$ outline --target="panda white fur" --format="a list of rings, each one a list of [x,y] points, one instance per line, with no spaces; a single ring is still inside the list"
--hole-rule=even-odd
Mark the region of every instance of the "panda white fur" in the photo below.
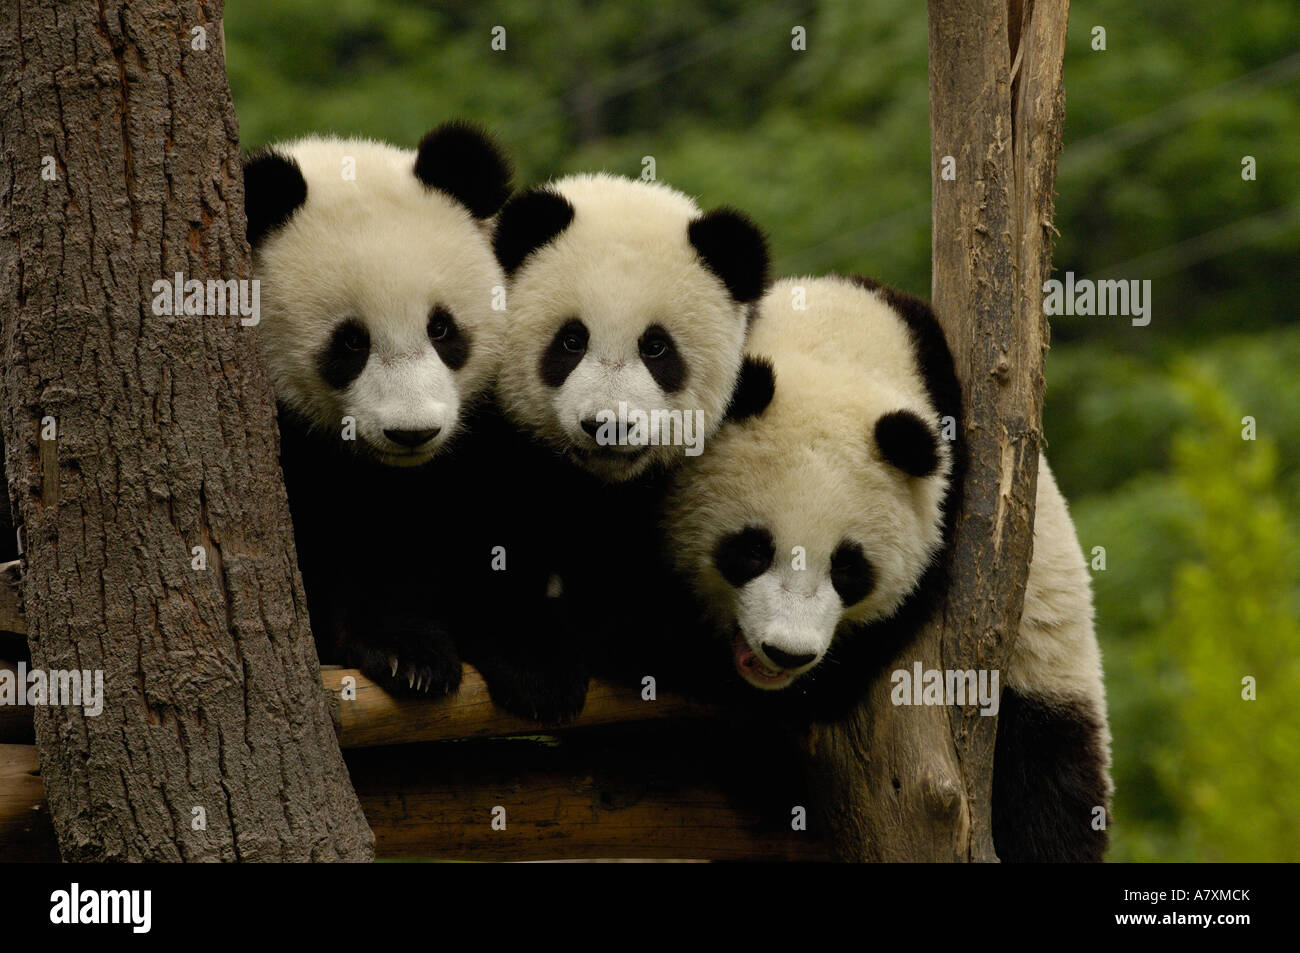
[[[494,393],[501,413],[500,470],[519,475],[503,497],[498,519],[508,570],[487,581],[502,588],[484,603],[500,608],[489,634],[497,649],[479,661],[499,706],[550,722],[580,712],[591,668],[609,673],[610,658],[594,659],[589,650],[636,642],[627,629],[654,624],[648,611],[628,611],[629,604],[650,607],[664,567],[658,562],[657,511],[666,473],[686,458],[689,442],[706,441],[722,420],[736,386],[752,307],[766,285],[766,239],[743,214],[726,208],[703,213],[691,198],[664,185],[602,174],[569,176],[513,197],[499,215],[493,245],[510,281],[502,374]],[[637,413],[658,414],[664,426],[657,445],[634,426]],[[617,434],[619,414],[633,430]]]
[[[957,379],[941,330],[926,303],[866,279],[829,278],[781,280],[763,298],[747,347],[751,359],[767,362],[772,372],[764,386],[755,386],[699,459],[680,470],[662,512],[668,549],[680,575],[695,590],[732,680],[787,719],[840,718],[943,599],[945,553],[964,469],[964,442],[939,439],[941,418],[962,419]],[[992,807],[996,849],[1003,860],[1100,860],[1107,834],[1093,829],[1094,808],[1109,804],[1109,732],[1087,570],[1063,499],[1044,460],[1040,458],[1033,553],[1021,626],[1002,684]],[[806,311],[793,308],[796,287],[806,296]]]
[[[452,451],[499,368],[504,312],[493,307],[506,282],[491,247],[490,220],[510,193],[510,164],[498,146],[480,129],[449,122],[430,132],[413,152],[370,140],[312,137],[269,147],[248,158],[244,170],[248,232],[264,306],[258,332],[279,405],[282,459],[309,608],[322,658],[354,664],[390,690],[444,693],[458,686],[462,666],[446,620],[457,566],[437,564],[438,554],[456,552],[474,532],[462,495],[471,476]]]

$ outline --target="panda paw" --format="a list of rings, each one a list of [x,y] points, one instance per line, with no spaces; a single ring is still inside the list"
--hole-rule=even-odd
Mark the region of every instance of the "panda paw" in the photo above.
[[[566,665],[500,665],[480,667],[494,704],[512,714],[542,723],[555,724],[570,721],[579,715],[584,707],[589,678],[585,665],[574,663]]]
[[[455,694],[460,685],[462,670],[461,661],[452,641],[436,633],[403,632],[389,637],[354,643],[350,649],[351,661],[360,671],[390,694],[395,696],[440,697]]]

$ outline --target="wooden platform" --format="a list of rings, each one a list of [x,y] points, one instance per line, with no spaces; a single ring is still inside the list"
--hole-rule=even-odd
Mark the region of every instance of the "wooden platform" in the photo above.
[[[440,700],[393,698],[356,670],[324,665],[322,684],[351,776],[376,839],[378,857],[478,860],[556,860],[609,858],[756,860],[818,860],[826,855],[814,832],[791,830],[792,810],[807,806],[793,754],[768,739],[755,738],[714,710],[671,696],[643,702],[638,688],[593,681],[582,716],[563,727],[542,727],[494,707],[481,676],[467,665],[458,695]],[[0,862],[58,859],[39,772],[30,708],[0,707]],[[18,590],[17,562],[0,565],[0,629],[12,633],[0,640],[0,654],[20,643],[25,630]]]

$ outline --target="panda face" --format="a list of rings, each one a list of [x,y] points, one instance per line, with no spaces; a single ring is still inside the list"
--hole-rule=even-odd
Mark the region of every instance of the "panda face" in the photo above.
[[[259,232],[266,219],[269,170],[247,166],[250,234],[255,237],[255,273],[263,285],[262,351],[280,402],[323,434],[344,441],[354,437],[356,450],[389,466],[414,466],[427,462],[455,435],[465,406],[487,387],[497,368],[505,312],[492,308],[505,284],[484,226],[471,211],[476,192],[448,182],[447,153],[481,150],[485,146],[468,127],[450,126],[431,133],[417,154],[361,140],[311,139],[281,147],[273,153],[274,175],[290,181],[298,173],[304,198],[282,220]],[[432,186],[419,177],[422,172],[442,182]]]
[[[757,689],[781,689],[825,660],[843,626],[889,617],[913,589],[940,544],[938,493],[883,458],[868,426],[861,440],[840,443],[845,435],[806,433],[789,447],[760,429],[770,422],[760,418],[748,424],[725,426],[670,502],[667,513],[674,553],[711,609],[719,634],[731,639],[737,673]]]
[[[711,417],[719,408],[706,408],[701,388],[686,390],[692,372],[675,337],[666,325],[673,321],[642,318],[601,320],[608,315],[573,302],[570,306],[574,316],[564,320],[537,362],[538,379],[549,392],[545,396],[545,413],[533,422],[540,432],[550,434],[554,442],[565,448],[575,462],[611,483],[629,479],[646,469],[658,456],[665,461],[674,453],[671,447],[635,443],[610,443],[600,440],[600,425],[612,414],[616,420],[620,406],[627,409],[624,417],[667,411],[670,424],[674,413],[682,419],[683,439],[687,425],[694,426],[696,408]],[[738,354],[742,342],[738,336],[725,343]],[[725,375],[725,366],[713,370]]]
[[[761,290],[766,268],[766,249],[761,234],[738,214],[725,211],[703,215],[688,198],[663,186],[601,175],[573,177],[515,199],[503,211],[496,238],[497,253],[512,276],[503,376],[497,389],[504,408],[518,425],[568,456],[574,463],[608,483],[630,480],[653,466],[675,466],[688,451],[696,452],[721,420],[740,368],[750,300]],[[650,425],[638,432],[638,418]],[[718,265],[724,251],[733,257]]]
[[[788,316],[778,313],[791,300],[789,283],[781,283],[768,296],[756,321],[749,352],[769,358],[776,371],[770,401],[745,420],[723,426],[703,456],[677,474],[663,516],[671,557],[708,609],[717,636],[730,640],[736,673],[754,688],[771,691],[787,687],[834,656],[835,646],[854,626],[894,616],[924,574],[943,543],[943,502],[951,469],[950,450],[939,438],[939,417],[910,368],[915,362],[906,329],[889,313],[859,306],[867,292],[847,287],[818,300],[809,288],[809,311]],[[829,322],[817,307],[833,302],[846,307],[829,309],[854,323],[876,318],[881,324],[868,346],[857,350],[834,338],[850,325]],[[883,369],[873,376],[873,361]]]
[[[454,435],[465,402],[487,386],[496,363],[493,352],[501,334],[501,314],[491,309],[491,288],[502,281],[485,258],[451,247],[444,233],[422,227],[421,221],[409,220],[386,235],[378,222],[366,242],[324,253],[321,241],[299,243],[297,233],[271,240],[258,261],[267,303],[262,334],[264,356],[281,401],[322,429],[342,435],[350,417],[359,449],[386,464],[401,466],[425,463]],[[355,234],[367,235],[366,223],[357,220]],[[301,255],[308,246],[316,257],[308,260]],[[313,223],[304,211],[304,228]],[[292,274],[293,286],[281,279]]]
[[[603,261],[593,261],[577,241],[531,267],[511,291],[511,326],[506,339],[507,365],[519,371],[504,378],[502,395],[516,421],[569,455],[576,464],[611,483],[632,478],[654,463],[672,465],[683,455],[686,429],[701,419],[710,431],[719,420],[741,361],[745,330],[744,313],[710,274],[682,254],[677,260],[622,248]],[[599,440],[599,424],[620,414],[625,418],[668,412],[661,420],[680,419],[684,444],[610,443]]]

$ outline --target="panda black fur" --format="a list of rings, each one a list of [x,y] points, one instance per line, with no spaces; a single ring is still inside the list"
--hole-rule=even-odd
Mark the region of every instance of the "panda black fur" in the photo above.
[[[498,705],[545,721],[562,720],[580,712],[590,672],[638,677],[648,663],[621,672],[622,650],[656,627],[669,575],[659,556],[657,514],[667,473],[684,458],[684,446],[607,445],[597,422],[602,411],[616,415],[622,402],[629,410],[701,412],[700,440],[707,440],[726,412],[739,378],[751,309],[765,286],[768,260],[765,238],[746,217],[727,208],[703,213],[690,198],[664,185],[595,173],[568,177],[513,197],[500,214],[493,244],[510,280],[503,370],[496,391],[499,469],[517,475],[497,514],[508,570],[487,581],[499,590],[483,602],[499,609],[487,635],[493,644],[479,662]]]
[[[786,721],[836,720],[845,714],[941,602],[946,584],[945,559],[964,471],[965,446],[939,438],[941,418],[962,419],[960,391],[943,333],[925,302],[868,280],[829,278],[778,281],[763,299],[747,347],[751,359],[768,363],[773,375],[741,421],[722,427],[705,454],[679,470],[663,510],[666,544],[678,572],[696,594],[708,621],[717,673],[753,703]],[[995,756],[992,809],[995,846],[1002,860],[1101,860],[1107,832],[1093,830],[1094,808],[1110,804],[1109,734],[1088,574],[1063,498],[1040,456],[1034,546],[1019,634],[1004,677]],[[803,288],[807,309],[793,308],[795,288]]]
[[[256,278],[262,283],[263,316],[258,332],[279,405],[282,462],[312,624],[322,659],[354,665],[391,691],[439,694],[456,691],[462,671],[451,620],[466,553],[475,539],[474,504],[464,498],[476,482],[472,460],[455,450],[498,370],[505,312],[492,307],[506,281],[491,247],[490,219],[510,193],[508,159],[487,135],[468,124],[447,123],[430,132],[415,152],[368,140],[312,137],[267,148],[245,161],[246,210]]]

